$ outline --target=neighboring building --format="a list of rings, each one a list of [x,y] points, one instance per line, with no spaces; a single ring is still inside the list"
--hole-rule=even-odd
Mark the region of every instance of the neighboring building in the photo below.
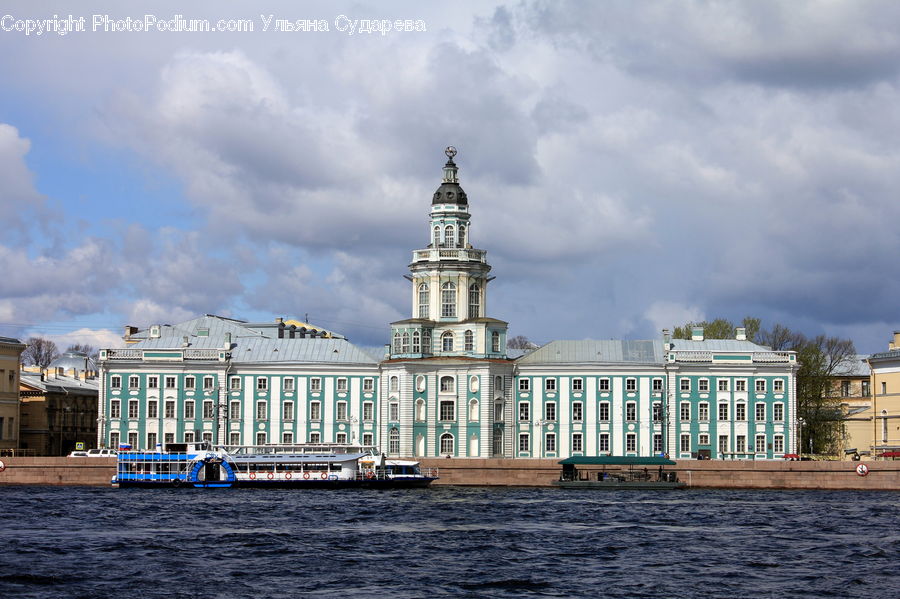
[[[872,354],[868,360],[871,371],[872,411],[873,429],[872,433],[873,441],[872,448],[875,455],[885,452],[900,452],[900,331],[895,331],[887,352]]]
[[[705,340],[699,328],[692,340],[606,341],[555,341],[526,354],[507,352],[507,323],[488,316],[488,285],[493,279],[485,251],[471,246],[468,198],[459,183],[454,148],[448,148],[441,184],[432,196],[426,247],[414,251],[409,267],[411,318],[392,323],[387,355],[373,357],[334,333],[296,321],[254,324],[209,315],[177,325],[154,325],[143,331],[126,326],[127,350],[101,350],[100,444],[152,447],[158,442],[208,440],[231,445],[306,442],[374,444],[391,456],[454,457],[563,458],[574,455],[668,455],[681,458],[774,459],[796,451],[796,353],[775,351],[747,341],[741,328],[733,340]]]
[[[870,455],[874,446],[870,370],[867,355],[855,355],[842,370],[832,377],[831,395],[839,400],[840,412],[843,423],[843,434],[840,455],[843,459],[851,460]]]
[[[15,450],[19,448],[19,433],[18,429],[20,420],[19,399],[19,375],[21,355],[26,346],[16,339],[5,337],[0,337],[0,450]]]
[[[98,396],[99,380],[96,376],[96,367],[90,357],[78,352],[68,352],[52,362],[45,371],[37,373],[22,372],[20,382],[21,416],[21,448],[39,455],[66,455],[76,448],[76,443],[83,443],[85,448],[94,448],[97,436]]]

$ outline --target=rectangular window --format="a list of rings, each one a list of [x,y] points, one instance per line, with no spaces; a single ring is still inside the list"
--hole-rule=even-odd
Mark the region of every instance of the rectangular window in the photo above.
[[[187,421],[195,418],[195,405],[193,400],[189,400],[184,402],[184,417]]]
[[[766,381],[764,380],[756,380],[755,383],[755,387],[756,393],[765,393],[766,391]]]
[[[231,445],[239,445],[240,443],[240,432],[230,432],[229,435],[229,441]]]
[[[583,419],[583,406],[582,402],[573,402],[572,407],[572,420],[575,422],[581,422]]]
[[[193,443],[195,439],[195,433],[192,431],[188,431],[184,432],[184,442],[187,443]]]
[[[603,452],[609,452],[610,448],[610,437],[609,433],[601,433],[599,437],[598,451]]]
[[[545,390],[548,392],[555,392],[556,390],[556,379],[552,378],[548,378],[545,382]]]
[[[310,391],[317,392],[321,391],[321,378],[316,377],[310,379]]]
[[[583,452],[583,437],[581,433],[573,433],[572,438],[572,452]]]
[[[556,437],[555,433],[547,433],[545,439],[545,452],[556,452]]]
[[[347,442],[347,433],[343,432],[339,432],[336,436],[336,442],[339,444],[346,444]],[[399,453],[399,448],[398,448],[396,453]]]
[[[521,433],[519,436],[519,452],[528,452],[530,449],[530,443],[529,434],[525,433]]]
[[[264,377],[260,377],[258,378],[257,379],[257,390],[260,391],[266,391],[268,387],[267,383],[268,379]]]
[[[285,392],[294,392],[294,387],[295,379],[288,377],[284,378],[282,382]]]
[[[174,443],[175,438],[174,433],[165,433],[164,436],[164,443],[168,444],[173,443]]]
[[[519,379],[519,391],[522,392],[529,392],[530,390],[530,379],[529,379],[521,378],[523,379]]]
[[[736,435],[736,452],[741,453],[746,453],[746,437],[743,435]]]
[[[348,388],[348,379],[343,377],[337,379],[336,390],[339,392],[347,392]]]
[[[196,381],[194,376],[189,376],[185,377],[185,384],[184,386],[186,390],[194,390],[196,385],[195,386]]]
[[[122,384],[121,381],[121,376],[117,375],[110,376],[110,389],[121,389]]]
[[[572,390],[575,392],[581,392],[583,389],[583,379],[579,378],[576,378],[572,380]]]
[[[746,380],[736,380],[735,383],[735,391],[741,392],[745,392],[746,390]]]
[[[636,434],[632,433],[627,433],[626,436],[626,449],[625,447],[626,452],[636,452]]]
[[[134,419],[139,417],[139,402],[136,400],[129,400],[129,418]]]
[[[494,422],[503,422],[504,418],[504,404],[501,402],[495,402],[494,407]]]
[[[737,403],[735,407],[735,421],[746,421],[746,404],[742,403]]]
[[[338,401],[336,407],[336,419],[340,421],[345,421],[348,419],[347,408],[347,402],[343,401]]]
[[[120,432],[110,432],[110,447],[116,449],[117,449],[120,444]]]
[[[773,382],[773,392],[776,393],[783,393],[784,391],[784,381],[781,379],[775,379]]]
[[[310,420],[321,420],[321,403],[318,401],[314,401],[310,403]]]
[[[147,418],[158,418],[158,405],[157,401],[153,400],[154,401],[148,401],[147,410]]]
[[[662,449],[663,442],[662,434],[656,432],[653,436],[653,454],[662,454]]]
[[[682,434],[680,437],[680,451],[685,453],[690,452],[690,434]]]
[[[110,418],[117,419],[121,417],[121,409],[120,400],[115,399],[111,401],[110,408]]]
[[[131,389],[135,389],[139,388],[139,376],[135,375],[131,375],[133,376],[129,376],[129,388]]]
[[[718,391],[726,392],[729,391],[729,380],[727,379],[718,379]]]
[[[755,449],[757,453],[766,453],[766,439],[765,435],[757,435],[755,441]]]
[[[709,434],[707,433],[701,433],[698,437],[698,441],[699,445],[704,446],[708,446],[709,444]]]
[[[230,420],[241,420],[241,405],[240,401],[231,401],[230,404]]]
[[[602,378],[600,379],[599,380],[599,391],[609,391],[610,389],[610,379],[606,378]]]
[[[214,406],[212,401],[208,400],[203,402],[203,419],[210,419],[214,418]]]
[[[453,421],[455,418],[455,401],[440,401],[440,420],[445,421]]]
[[[625,387],[627,392],[632,392],[636,391],[636,379],[634,378],[627,378],[625,382],[626,383]]]
[[[363,402],[363,421],[370,421],[374,420],[374,402]]]
[[[755,420],[759,422],[764,422],[766,419],[766,407],[765,403],[755,403]]]
[[[728,448],[729,444],[727,435],[720,435],[718,438],[718,449],[719,453],[723,454],[728,452]]]
[[[362,437],[364,446],[373,446],[374,444],[374,437],[373,433],[363,433]]]
[[[399,421],[399,404],[393,401],[389,406],[389,419],[395,422]]]
[[[698,404],[698,420],[703,421],[709,421],[709,404],[706,402],[702,402]]]
[[[317,444],[321,442],[321,434],[318,432],[311,432],[309,435],[309,442],[315,444]]]
[[[213,389],[214,385],[214,378],[210,376],[206,376],[203,380],[203,389],[208,391]]]
[[[159,380],[157,376],[148,376],[147,381],[147,387],[150,389],[157,389],[159,385]]]
[[[282,410],[282,419],[287,421],[294,420],[294,405],[292,401],[287,401],[283,403]]]
[[[663,389],[663,379],[658,378],[654,378],[652,381],[652,391],[655,392],[661,392]]]
[[[625,416],[627,421],[636,421],[636,402],[627,402],[625,408]]]
[[[530,406],[528,402],[519,402],[519,421],[526,421],[530,420]]]
[[[168,389],[175,389],[176,387],[176,377],[174,376],[166,376],[165,379],[165,388]]]
[[[773,439],[773,451],[776,453],[784,453],[784,437],[780,435],[775,435]]]
[[[267,436],[265,432],[257,432],[256,437],[256,445],[261,446],[266,444],[267,440]]]
[[[870,381],[866,380],[862,381],[861,382],[861,395],[864,397],[869,397],[870,395]]]
[[[700,379],[698,382],[698,391],[704,393],[709,392],[709,380],[707,379]]]
[[[690,421],[690,402],[681,402],[680,407],[680,421]]]
[[[156,448],[157,442],[157,433],[153,432],[149,432],[147,435],[147,449],[152,449]]]
[[[773,421],[784,421],[784,405],[780,403],[773,404]]]
[[[374,378],[364,378],[363,381],[363,392],[370,393],[374,391]]]
[[[720,403],[718,407],[718,419],[721,421],[727,421],[729,418],[729,413],[728,404],[724,403]]]
[[[233,390],[240,390],[241,388],[241,381],[240,377],[235,376],[230,378],[230,389]]]
[[[887,382],[883,381],[881,383],[881,394],[883,395],[887,394],[886,383]]]
[[[545,420],[550,421],[556,421],[556,404],[552,402],[545,405]]]
[[[602,402],[599,404],[598,417],[598,421],[610,421],[610,406],[609,402]]]
[[[680,381],[680,391],[683,392],[689,392],[690,390],[690,379],[686,378],[681,378]]]
[[[655,422],[660,422],[662,419],[662,407],[660,402],[654,402],[652,405],[652,420]]]

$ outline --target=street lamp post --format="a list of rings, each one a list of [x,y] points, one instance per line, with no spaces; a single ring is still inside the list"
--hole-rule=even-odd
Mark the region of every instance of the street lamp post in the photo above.
[[[802,428],[805,423],[804,419],[801,417],[797,419],[798,425],[798,442],[797,447],[798,455],[802,455]]]

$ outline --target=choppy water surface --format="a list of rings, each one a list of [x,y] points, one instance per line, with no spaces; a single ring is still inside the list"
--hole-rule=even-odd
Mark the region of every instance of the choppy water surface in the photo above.
[[[617,492],[536,489],[440,488],[404,491],[188,490],[122,490],[102,488],[0,488],[4,517],[0,522],[0,597],[391,597],[396,599],[432,596],[487,597],[899,597],[897,562],[900,552],[899,493],[752,491]]]

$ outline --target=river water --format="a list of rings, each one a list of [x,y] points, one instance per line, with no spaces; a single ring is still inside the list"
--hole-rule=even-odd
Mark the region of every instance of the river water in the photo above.
[[[827,597],[894,598],[900,596],[900,508],[900,493],[789,491],[609,491],[440,487],[399,491],[311,491],[254,489],[154,490],[77,487],[0,487],[4,516],[0,524],[0,597],[249,597],[390,597],[394,599],[429,597]]]

